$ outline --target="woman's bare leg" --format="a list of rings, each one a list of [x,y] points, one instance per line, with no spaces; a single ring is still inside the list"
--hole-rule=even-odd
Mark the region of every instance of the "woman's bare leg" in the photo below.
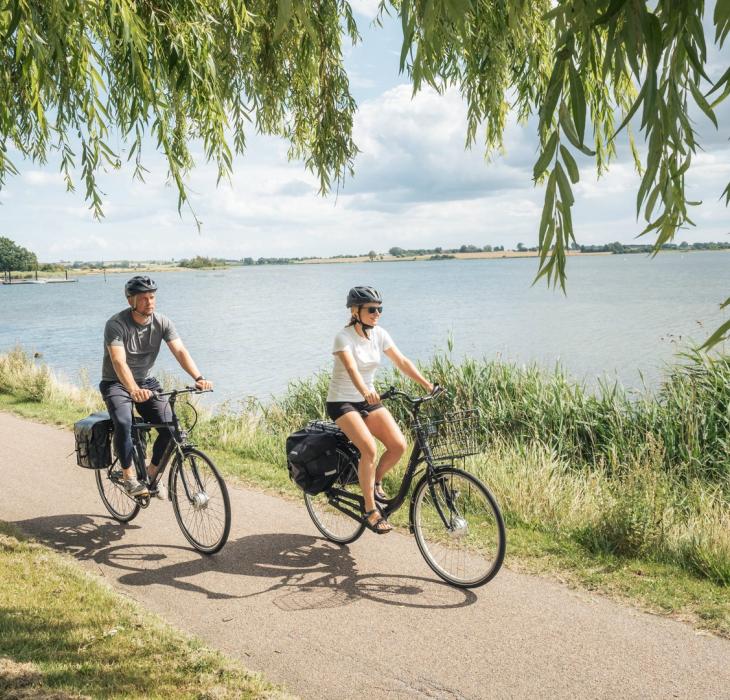
[[[385,474],[394,467],[407,449],[407,443],[398,425],[387,408],[381,408],[369,414],[365,422],[367,428],[373,436],[383,443],[385,450],[381,456],[375,472],[375,482],[381,482]]]
[[[367,512],[375,510],[376,512],[368,517],[372,525],[382,516],[377,512],[374,496],[375,468],[375,462],[377,451],[375,440],[360,414],[355,411],[351,411],[338,418],[335,422],[360,452],[361,456],[358,468],[358,477],[365,504],[365,508]],[[384,530],[392,528],[387,523],[379,527]]]

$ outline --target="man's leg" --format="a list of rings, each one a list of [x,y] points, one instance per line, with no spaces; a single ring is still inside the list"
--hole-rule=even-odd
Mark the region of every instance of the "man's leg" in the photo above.
[[[129,494],[134,496],[147,494],[148,490],[145,485],[138,482],[132,459],[133,447],[131,436],[133,404],[130,394],[121,383],[116,382],[112,383],[102,383],[101,388],[103,397],[114,426],[114,446],[122,468],[125,488]]]
[[[172,412],[167,397],[161,398],[154,396],[146,402],[138,406],[138,410],[146,421],[157,424],[168,423],[172,421]],[[147,468],[148,477],[151,483],[157,477],[159,466],[167,446],[172,437],[169,429],[158,429],[158,435],[153,445],[151,461]],[[157,393],[162,389],[157,379],[151,378],[143,382],[143,387]]]

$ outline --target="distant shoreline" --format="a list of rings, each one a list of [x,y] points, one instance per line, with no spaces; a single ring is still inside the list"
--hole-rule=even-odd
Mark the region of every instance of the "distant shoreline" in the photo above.
[[[209,267],[185,267],[175,264],[154,263],[146,264],[142,261],[138,266],[122,268],[118,267],[108,268],[95,267],[83,268],[70,267],[65,270],[38,271],[38,279],[56,279],[65,277],[67,272],[69,278],[91,275],[116,274],[129,275],[154,272],[179,272],[200,270],[207,271],[223,271],[236,267],[255,267],[284,265],[377,263],[452,260],[486,260],[528,258],[536,258],[540,255],[539,251],[530,250],[522,251],[458,252],[440,254],[430,253],[395,256],[388,254],[380,254],[372,261],[369,256],[329,257],[298,259],[289,259],[285,262],[277,263],[268,261],[263,263],[246,264],[232,260]],[[565,251],[567,257],[589,257],[618,255],[610,251]],[[730,253],[730,249],[690,249],[661,250],[661,254],[709,252],[720,253]],[[13,272],[13,279],[22,280],[35,278],[35,272]],[[625,253],[622,255],[635,255],[644,253]]]
[[[390,262],[429,261],[433,258],[440,260],[461,259],[491,259],[514,258],[536,258],[541,254],[537,251],[499,251],[485,252],[481,251],[469,253],[452,253],[444,254],[440,257],[434,253],[428,253],[417,255],[408,255],[400,256],[384,255],[372,260],[367,256],[361,256],[329,258],[317,258],[302,260],[291,260],[292,264],[326,264],[335,263]],[[566,256],[583,256],[612,255],[612,252],[594,252],[566,251]]]

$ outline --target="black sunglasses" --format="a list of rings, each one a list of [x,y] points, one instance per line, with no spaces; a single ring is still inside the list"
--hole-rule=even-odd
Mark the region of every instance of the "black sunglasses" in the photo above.
[[[369,307],[364,307],[367,312],[371,314],[377,313],[382,314],[383,310],[383,306],[367,306]]]

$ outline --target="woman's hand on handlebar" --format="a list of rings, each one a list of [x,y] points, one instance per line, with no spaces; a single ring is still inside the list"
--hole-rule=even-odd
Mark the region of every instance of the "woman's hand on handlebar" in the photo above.
[[[201,379],[195,382],[195,388],[199,390],[207,391],[208,390],[212,390],[213,386],[212,382],[206,379]]]
[[[377,404],[381,399],[380,395],[374,389],[368,392],[363,395],[368,404],[371,405]]]

